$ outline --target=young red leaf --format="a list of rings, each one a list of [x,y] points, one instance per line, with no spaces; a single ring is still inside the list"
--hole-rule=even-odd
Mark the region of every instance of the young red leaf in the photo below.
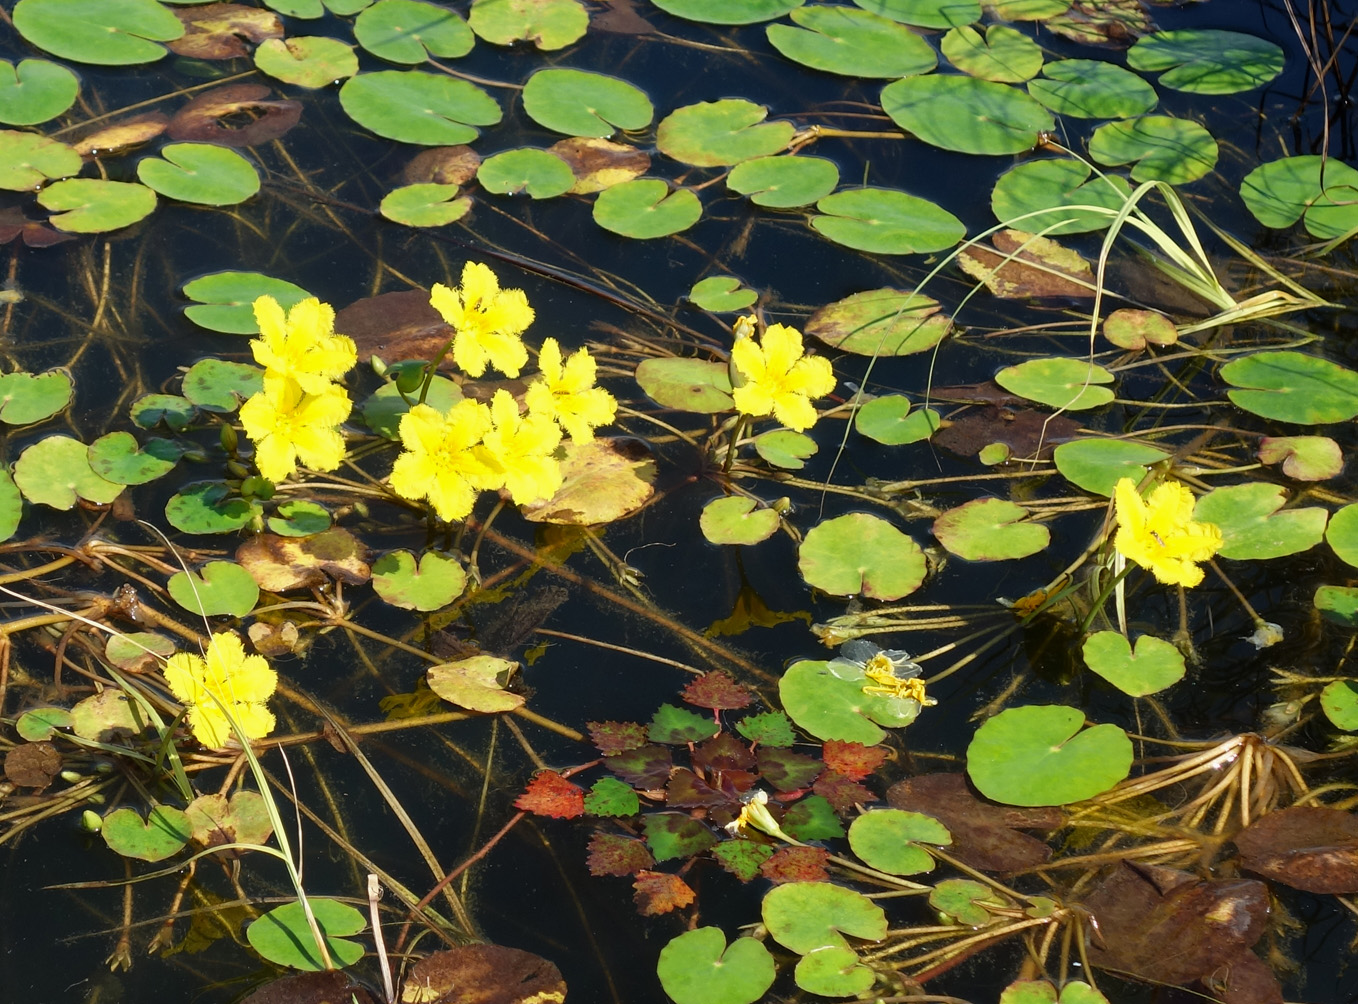
[[[649,871],[640,872],[634,882],[634,899],[641,914],[645,916],[655,916],[688,906],[697,898],[692,890],[678,875]]]
[[[651,744],[604,757],[604,762],[608,769],[631,785],[648,790],[664,787],[673,767],[671,752],[664,747]]]
[[[813,791],[827,800],[839,814],[849,813],[856,804],[874,802],[879,800],[877,795],[864,786],[831,770],[818,778],[813,786]]]
[[[837,740],[828,740],[823,743],[822,757],[828,768],[854,781],[859,781],[873,773],[886,759],[888,750],[881,746],[869,747],[859,743]]]
[[[826,866],[830,853],[823,848],[806,846],[792,846],[779,849],[759,867],[764,877],[777,884],[795,882],[830,881]]]
[[[625,836],[600,831],[594,833],[589,842],[587,866],[593,876],[623,876],[632,875],[653,867],[656,862],[643,841]]]
[[[525,791],[514,803],[515,807],[535,814],[565,819],[574,818],[584,813],[584,789],[567,780],[555,771],[545,770],[535,775]]]
[[[675,768],[666,786],[666,805],[675,808],[688,808],[704,806],[717,806],[734,801],[719,790],[714,789],[702,779],[686,768]]]
[[[728,674],[723,671],[713,671],[705,674],[689,683],[680,695],[685,702],[701,707],[720,710],[731,710],[743,708],[752,703],[754,699],[753,695],[747,687],[738,683]]]
[[[592,741],[603,755],[615,754],[642,747],[646,742],[645,727],[637,723],[608,721],[587,723]]]

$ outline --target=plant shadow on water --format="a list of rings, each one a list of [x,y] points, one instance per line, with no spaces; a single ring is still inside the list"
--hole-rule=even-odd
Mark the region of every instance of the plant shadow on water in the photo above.
[[[1358,997],[1335,945],[1354,941],[1353,745],[1358,689],[1349,661],[1358,623],[1358,505],[1354,503],[1353,233],[1358,230],[1348,3],[1144,5],[1134,0],[862,0],[854,7],[757,0],[570,1],[264,0],[243,4],[21,0],[0,5],[0,339],[0,462],[0,649],[1,985],[14,1000],[462,1000],[752,1002],[762,1000],[1124,1001],[1156,988],[1238,1003]]]

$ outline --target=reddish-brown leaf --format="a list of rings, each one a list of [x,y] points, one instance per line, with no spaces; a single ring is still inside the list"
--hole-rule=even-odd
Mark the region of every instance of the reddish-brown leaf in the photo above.
[[[584,813],[584,789],[551,770],[544,770],[535,775],[524,792],[514,802],[515,807],[535,814],[564,819],[574,818]]]
[[[757,761],[759,770],[764,779],[779,793],[790,792],[809,787],[825,768],[822,762],[814,758],[785,749],[763,746],[757,750]]]
[[[755,765],[755,757],[747,746],[728,733],[722,733],[696,747],[692,756],[692,762],[695,769],[711,775],[720,771],[735,770],[748,770]]]
[[[823,796],[839,814],[845,814],[853,810],[855,804],[868,803],[878,801],[878,796],[869,789],[853,780],[830,770],[817,779],[813,786],[814,793]]]
[[[782,847],[759,867],[764,877],[777,884],[796,882],[829,881],[826,865],[829,858],[829,852],[823,848],[808,846]]]
[[[587,858],[587,867],[592,875],[621,877],[638,873],[654,866],[655,861],[644,841],[616,834],[596,831],[590,839]]]
[[[280,137],[296,125],[300,118],[302,107],[300,102],[289,100],[270,100],[271,90],[263,85],[246,83],[221,86],[199,94],[180,109],[170,121],[168,132],[175,140],[198,140],[234,147],[255,146]]]
[[[972,792],[964,775],[944,773],[925,775],[899,782],[888,790],[886,800],[892,807],[925,813],[936,818],[948,828],[954,839],[950,852],[967,865],[985,871],[1014,871],[1045,863],[1051,856],[1051,848],[1043,841],[1018,830],[1023,829],[1054,830],[1064,823],[1064,815],[1059,808],[1027,808],[1000,806],[981,801]]]
[[[701,707],[719,710],[731,710],[743,708],[752,703],[754,698],[750,690],[723,671],[713,671],[705,674],[689,683],[680,695],[685,702]]]
[[[61,233],[44,223],[26,218],[20,210],[14,207],[0,208],[0,245],[21,237],[27,247],[43,247],[69,240],[75,239],[75,235]]]
[[[604,762],[608,769],[623,780],[637,787],[648,790],[658,789],[665,785],[673,768],[672,754],[668,748],[653,744],[649,744],[633,749],[629,749],[617,754],[605,756]]]
[[[406,1001],[419,1001],[428,1004],[523,1004],[566,1000],[567,986],[557,966],[546,959],[524,950],[489,944],[473,944],[435,952],[416,963],[406,975],[399,999]],[[348,997],[330,998],[338,1004]]]
[[[405,290],[381,294],[356,301],[338,311],[335,320],[335,330],[355,340],[359,362],[368,362],[374,354],[389,364],[410,359],[433,359],[452,336],[452,330],[429,302],[429,294],[422,290]],[[445,360],[439,364],[444,369],[453,369]]]
[[[691,771],[685,768],[676,768],[672,773],[666,787],[666,805],[675,808],[687,808],[707,806],[716,806],[734,801],[725,794],[712,787]]]
[[[602,754],[609,755],[620,753],[642,747],[646,742],[646,731],[644,726],[638,723],[609,721],[601,722],[590,721],[587,725],[592,741]]]
[[[1029,409],[1017,409],[1004,406],[994,406],[971,412],[947,423],[932,437],[932,441],[946,449],[963,456],[973,456],[990,443],[1002,443],[1008,446],[1013,456],[1041,460],[1049,459],[1056,446],[1076,437],[1081,424],[1071,419]]]
[[[695,893],[678,875],[649,871],[641,871],[634,882],[634,899],[640,913],[645,916],[655,916],[688,906],[696,899]]]
[[[836,740],[828,740],[823,744],[822,758],[829,769],[855,781],[861,780],[875,771],[887,758],[887,749],[879,746],[869,747],[859,743]]]
[[[258,43],[270,38],[281,38],[285,34],[281,19],[274,12],[233,3],[213,3],[205,6],[173,9],[173,13],[184,23],[185,33],[167,45],[176,55],[207,60],[221,60],[249,56],[250,50],[244,42]]]
[[[4,774],[11,783],[19,787],[29,787],[41,790],[46,788],[61,769],[63,760],[62,755],[52,743],[45,741],[39,741],[20,744],[11,749],[4,759]]]
[[[1294,806],[1267,814],[1237,834],[1235,842],[1245,868],[1264,877],[1298,889],[1320,894],[1345,894],[1358,892],[1358,815],[1325,806]]]

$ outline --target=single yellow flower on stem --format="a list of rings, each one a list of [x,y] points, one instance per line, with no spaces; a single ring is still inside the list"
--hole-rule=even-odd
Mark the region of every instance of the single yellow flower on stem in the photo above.
[[[277,674],[260,655],[246,655],[241,639],[231,632],[212,635],[204,658],[190,653],[177,653],[167,660],[163,673],[171,693],[188,708],[188,723],[193,734],[204,746],[216,749],[224,748],[233,736],[232,719],[245,739],[260,739],[272,731],[276,720],[265,704],[277,687]]]
[[[737,409],[744,414],[756,417],[772,414],[786,427],[798,431],[811,427],[818,417],[811,400],[830,393],[837,384],[830,362],[825,357],[805,357],[801,332],[781,324],[769,325],[759,342],[747,334],[751,329],[751,319],[741,318],[735,324],[736,338],[731,355],[732,364],[745,382],[732,391]]]
[[[452,346],[454,361],[469,377],[480,378],[489,365],[510,377],[516,377],[529,358],[520,336],[536,316],[521,289],[501,289],[496,275],[485,264],[468,262],[464,265],[460,287],[450,288],[442,284],[435,284],[431,291],[430,303],[455,330]]]
[[[549,337],[544,340],[538,359],[541,378],[528,385],[525,400],[530,413],[543,415],[558,422],[576,443],[591,442],[594,437],[593,428],[613,423],[618,402],[607,390],[595,386],[596,364],[586,348],[582,348],[571,354],[564,362],[560,346],[554,338]]]
[[[297,472],[297,461],[314,470],[330,471],[339,467],[345,455],[345,441],[338,426],[348,418],[352,404],[343,387],[325,382],[320,392],[309,393],[292,377],[266,370],[263,389],[250,397],[240,408],[240,419],[247,435],[255,445],[255,461],[260,473],[271,481],[280,482]]]
[[[354,366],[357,360],[355,343],[347,336],[334,334],[334,309],[313,297],[297,302],[286,314],[273,297],[264,295],[253,302],[254,315],[260,329],[260,337],[250,342],[255,361],[271,373],[293,377],[308,393],[323,394],[331,381],[338,380]]]
[[[497,476],[516,504],[527,504],[552,497],[561,486],[563,479],[560,464],[553,455],[561,441],[561,430],[550,418],[539,414],[520,416],[518,404],[508,391],[500,389],[495,392],[491,405],[492,428],[485,433],[481,445],[476,448],[477,455]]]
[[[1209,560],[1224,545],[1220,531],[1214,524],[1193,521],[1194,497],[1187,487],[1178,482],[1165,482],[1155,487],[1148,499],[1142,499],[1132,478],[1122,478],[1117,482],[1114,492],[1115,512],[1118,528],[1114,541],[1114,549],[1126,558],[1151,571],[1160,583],[1194,587],[1203,580],[1203,572],[1197,563]]]
[[[460,400],[445,414],[428,405],[418,404],[400,419],[399,432],[405,451],[396,459],[390,479],[391,488],[400,496],[413,501],[427,499],[440,519],[450,521],[463,519],[470,514],[479,490],[500,488],[504,479],[488,466],[476,448],[492,425],[490,409],[473,399]]]

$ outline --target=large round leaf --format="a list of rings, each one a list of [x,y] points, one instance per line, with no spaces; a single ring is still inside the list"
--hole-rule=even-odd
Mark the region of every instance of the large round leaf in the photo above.
[[[1111,496],[1117,482],[1126,476],[1139,484],[1147,473],[1149,466],[1168,459],[1169,454],[1155,447],[1134,441],[1106,439],[1080,439],[1058,445],[1052,456],[1058,469],[1065,478],[1082,489],[1100,495]]]
[[[1228,397],[1238,407],[1262,417],[1308,426],[1348,421],[1358,415],[1358,373],[1323,358],[1293,351],[1266,351],[1236,359],[1221,368],[1220,377],[1234,388],[1228,391]]]
[[[650,124],[654,113],[652,103],[643,91],[626,81],[607,75],[566,68],[547,68],[536,71],[529,79],[522,92],[523,108],[530,118],[546,128],[572,136],[602,138],[611,136],[617,129],[630,130],[642,129]]]
[[[518,41],[530,41],[540,50],[554,50],[564,48],[581,38],[588,28],[589,16],[584,6],[574,0],[474,0],[468,16],[470,26],[477,36],[493,44],[510,45]]]
[[[380,136],[408,143],[427,145],[455,145],[469,143],[480,134],[476,127],[497,124],[501,118],[501,109],[490,95],[469,82],[427,72],[391,70],[360,74],[347,81],[340,89],[340,102],[345,111],[353,120]]]
[[[772,155],[786,148],[796,131],[791,121],[764,122],[768,108],[743,99],[725,99],[680,107],[662,120],[657,128],[656,144],[661,152],[686,164],[709,167],[732,165],[757,157]]]
[[[933,534],[949,552],[965,559],[976,561],[990,561],[1023,558],[1046,548],[1050,541],[1050,532],[1044,524],[1026,521],[1029,514],[1022,506],[997,498],[973,500],[939,515],[932,527]]]
[[[166,197],[193,203],[218,206],[239,204],[259,191],[260,179],[253,165],[234,150],[213,144],[197,143],[174,143],[161,148],[161,157],[144,158],[137,166],[138,178],[151,189]]]
[[[16,66],[8,61],[0,60],[0,123],[15,125],[33,125],[45,122],[66,112],[74,103],[79,90],[79,80],[69,69],[51,61],[31,58],[23,60]]]
[[[569,191],[575,183],[575,176],[565,161],[543,149],[529,147],[501,152],[484,160],[478,168],[477,181],[488,191],[498,194],[525,193],[535,199],[556,197]]]
[[[833,667],[824,660],[801,660],[789,667],[779,680],[779,698],[784,711],[800,728],[822,740],[838,740],[871,746],[881,742],[887,736],[882,727],[901,728],[913,723],[922,708],[918,701],[864,690],[874,684],[864,674],[852,674],[840,660]]]
[[[812,68],[842,75],[862,77],[897,78],[930,72],[936,64],[935,52],[924,39],[895,21],[861,9],[839,6],[812,5],[794,9],[789,16],[799,27],[776,24],[765,29],[770,44],[787,58]]]
[[[1054,112],[1075,118],[1106,119],[1129,118],[1144,114],[1154,108],[1158,101],[1154,88],[1140,77],[1117,65],[1099,60],[1069,59],[1048,63],[1042,70],[1042,77],[1027,83],[1028,93]]]
[[[927,573],[927,565],[922,551],[915,541],[881,518],[865,513],[850,513],[820,523],[808,532],[799,549],[799,570],[810,586],[834,595],[863,595],[872,599],[895,600],[911,593],[921,585]]]
[[[454,184],[420,183],[400,187],[385,195],[379,205],[379,211],[385,218],[408,226],[431,227],[446,225],[462,218],[471,208],[471,198],[459,196],[459,186]]]
[[[858,6],[896,21],[925,28],[946,29],[969,24],[979,20],[982,14],[980,0],[854,0]]]
[[[49,179],[70,177],[80,171],[82,163],[79,153],[66,144],[34,133],[5,130],[0,130],[0,189],[19,191],[34,190]]]
[[[992,211],[998,220],[1030,232],[1041,232],[1049,236],[1105,229],[1111,222],[1113,213],[1120,209],[1131,192],[1130,186],[1121,176],[1101,174],[1091,177],[1093,170],[1086,162],[1070,159],[1048,159],[1022,162],[1000,176],[991,194]],[[1095,206],[1110,210],[1104,213],[1089,209],[1072,209],[1071,206]]]
[[[38,200],[43,207],[58,213],[48,221],[55,227],[64,231],[82,233],[99,233],[119,229],[141,220],[154,211],[157,200],[154,192],[144,185],[85,178],[57,181],[39,193]]]
[[[446,8],[417,0],[379,0],[359,13],[353,27],[355,40],[368,52],[394,63],[418,64],[430,57],[456,58],[470,53],[475,41],[473,32],[457,13]]]
[[[1305,551],[1319,543],[1324,535],[1328,514],[1327,510],[1317,507],[1282,510],[1287,496],[1281,487],[1263,482],[1252,482],[1215,489],[1197,500],[1194,512],[1194,520],[1215,524],[1221,532],[1223,545],[1219,553],[1221,557],[1239,560],[1275,558]]]
[[[51,370],[39,375],[18,371],[0,376],[0,421],[10,425],[26,425],[45,420],[65,408],[71,399],[73,388],[69,373],[64,370]]]
[[[805,0],[652,0],[658,8],[675,16],[702,23],[729,25],[751,24],[778,18],[801,5]]]
[[[1182,29],[1157,32],[1142,38],[1128,51],[1127,61],[1132,68],[1144,71],[1165,71],[1158,81],[1164,86],[1183,91],[1205,94],[1231,94],[1259,87],[1273,79],[1282,71],[1285,61],[1284,52],[1276,43],[1247,34],[1216,29]]]
[[[156,61],[165,54],[166,48],[158,43],[176,39],[184,34],[184,26],[172,12],[154,0],[20,0],[12,12],[14,26],[28,42],[55,55],[80,62],[104,65],[124,65]]]
[[[191,281],[184,286],[183,294],[197,304],[185,308],[185,316],[199,325],[214,331],[238,334],[257,334],[259,330],[252,308],[254,300],[263,295],[272,296],[285,310],[311,295],[307,291],[290,282],[255,272],[225,271],[210,274]]]
[[[353,76],[358,72],[358,60],[352,46],[328,37],[293,37],[286,39],[267,39],[255,50],[255,66],[262,72],[290,84],[313,89],[320,88]]]
[[[884,254],[930,253],[951,247],[965,235],[965,227],[955,216],[932,202],[897,190],[877,188],[860,188],[835,193],[817,201],[817,208],[822,215],[812,216],[811,224],[820,233],[839,244],[862,251]]]
[[[1078,709],[1059,705],[1014,707],[1001,712],[980,726],[967,750],[967,772],[977,789],[989,799],[1006,804],[1029,806],[1061,805],[1084,800],[1106,791],[1128,775],[1133,757],[1132,743],[1123,730],[1109,723],[1081,730],[1085,715]]]
[[[76,439],[62,435],[51,435],[26,448],[15,463],[13,470],[13,480],[30,503],[47,505],[58,510],[69,510],[81,499],[97,504],[110,504],[122,491],[124,486],[107,480],[94,472],[90,465],[87,446]]]
[[[1218,155],[1217,144],[1205,127],[1193,121],[1160,115],[1153,115],[1125,121],[1110,122],[1098,128],[1090,138],[1089,151],[1092,159],[1104,165],[1134,164],[1130,174],[1136,182],[1158,180],[1177,185],[1188,183],[1209,173],[1215,166]]]
[[[1055,129],[1055,123],[1050,113],[1032,97],[1010,86],[968,76],[932,75],[902,79],[886,86],[881,95],[882,108],[898,126],[925,142],[944,149],[967,153],[1002,155],[1026,152],[1036,146],[1040,134]]]
[[[245,931],[251,945],[262,957],[276,964],[311,971],[324,969],[325,965],[319,954],[311,928],[299,901],[292,901],[275,908],[251,923]],[[335,900],[311,897],[308,901],[331,959],[340,967],[351,966],[363,956],[364,950],[361,944],[343,937],[361,932],[367,927],[364,915],[352,906]]]
[[[1107,630],[1090,635],[1082,647],[1083,660],[1091,670],[1123,692],[1134,697],[1147,696],[1165,689],[1182,679],[1186,671],[1184,656],[1174,645],[1150,635],[1143,635],[1137,639],[1134,652],[1127,638],[1117,631]]]
[[[635,375],[637,382],[643,391],[659,404],[668,408],[701,413],[718,413],[734,409],[729,365],[720,362],[689,358],[653,358],[644,360],[638,365]]]
[[[995,377],[995,381],[1003,388],[1022,397],[1064,410],[1085,410],[1099,407],[1113,400],[1113,391],[1105,385],[1113,383],[1114,378],[1112,373],[1083,359],[1055,357],[1043,359],[1036,359],[1002,369]]]
[[[702,205],[695,193],[688,189],[671,190],[668,183],[659,179],[638,179],[616,185],[600,193],[593,208],[593,218],[598,225],[607,230],[628,237],[643,239],[663,237],[688,229],[701,217]]]
[[[857,293],[818,309],[806,322],[804,332],[842,351],[874,357],[908,355],[931,350],[952,330],[952,319],[940,312],[939,302],[925,295],[887,288]]]
[[[877,870],[896,875],[913,875],[932,871],[936,861],[921,845],[946,846],[952,843],[952,837],[946,826],[931,816],[918,812],[889,808],[869,811],[855,818],[849,827],[848,838],[854,852],[864,863]]]
[[[1358,567],[1358,504],[1350,504],[1340,509],[1331,516],[1326,532],[1326,540],[1337,555],[1344,561],[1352,566]]]
[[[839,171],[834,162],[825,158],[806,156],[768,156],[744,161],[733,169],[726,179],[729,188],[749,197],[754,204],[774,208],[792,208],[808,205],[830,194],[839,182]]]
[[[717,927],[703,927],[684,932],[667,943],[658,956],[657,971],[664,992],[677,1004],[750,1004],[762,997],[772,984],[776,974],[775,962],[761,941],[747,937],[739,938],[728,946],[723,932]]]
[[[825,947],[850,948],[844,934],[871,941],[880,941],[887,933],[887,920],[883,909],[860,892],[826,882],[793,882],[776,886],[765,895],[761,907],[763,921],[770,935],[787,949],[803,955]]]
[[[1040,47],[1029,37],[1016,29],[1003,25],[991,25],[983,34],[975,27],[965,25],[951,29],[943,38],[940,44],[943,54],[956,67],[971,76],[1002,83],[1020,83],[1033,77],[1042,67],[1044,58]]]
[[[1312,236],[1327,240],[1344,236],[1358,227],[1358,170],[1336,158],[1305,155],[1288,157],[1261,165],[1245,176],[1241,183],[1240,194],[1247,207],[1260,223],[1273,228],[1289,227],[1304,215],[1306,229]]]

